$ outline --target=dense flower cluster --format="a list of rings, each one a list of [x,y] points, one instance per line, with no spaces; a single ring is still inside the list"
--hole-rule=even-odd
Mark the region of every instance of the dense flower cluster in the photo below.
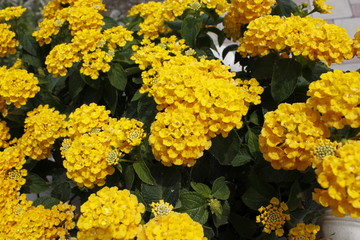
[[[354,47],[355,57],[356,55],[359,59],[360,57],[360,28],[358,29],[357,30],[357,31],[354,36],[354,42],[353,49]]]
[[[332,210],[334,215],[339,216],[344,216],[349,213],[353,217],[360,217],[360,172],[359,168],[360,160],[360,141],[349,140],[349,141],[338,149],[334,155],[325,156],[316,170],[317,180],[322,189],[316,189],[313,195],[313,199],[325,207],[330,207]]]
[[[51,156],[51,151],[55,140],[66,135],[65,125],[65,121],[66,116],[60,113],[53,108],[51,108],[47,105],[41,105],[26,114],[27,116],[24,122],[25,123],[24,130],[24,134],[19,138],[17,143],[25,155],[35,160],[40,160]]]
[[[139,240],[166,240],[171,239],[186,240],[190,239],[195,240],[205,240],[208,238],[204,237],[204,231],[201,224],[192,220],[190,216],[186,213],[171,212],[166,215],[159,215],[153,218],[147,223],[143,225],[142,229],[137,238]]]
[[[289,50],[296,56],[301,55],[308,59],[315,61],[324,61],[329,65],[334,62],[340,64],[346,59],[353,59],[353,41],[348,35],[346,30],[335,25],[329,24],[324,20],[308,16],[306,17],[292,16],[285,18],[281,18],[278,16],[271,16],[267,16],[258,18],[250,22],[244,34],[244,37],[239,39],[240,45],[237,51],[244,56],[265,56],[272,50],[279,52]]]
[[[130,153],[133,148],[141,143],[142,139],[146,137],[142,123],[134,119],[122,118],[118,120],[109,117],[110,111],[106,110],[104,106],[99,106],[94,103],[88,105],[84,104],[69,115],[69,119],[67,122],[68,138],[64,139],[61,150],[61,154],[65,159],[63,164],[67,172],[67,176],[75,181],[80,187],[85,186],[92,189],[95,185],[101,186],[105,184],[106,175],[112,175],[115,170],[114,165],[118,164],[121,157],[126,153]]]
[[[32,202],[25,200],[26,195],[22,194],[17,200],[9,201],[4,209],[0,210],[0,239],[12,239],[16,240],[29,239],[30,236],[33,240],[52,239],[56,239],[65,240],[68,235],[69,237],[69,231],[75,227],[75,223],[73,222],[75,206],[70,205],[67,203],[62,203],[55,205],[50,209],[45,209],[43,205],[36,206],[32,206]]]
[[[5,101],[6,105],[12,104],[16,107],[19,108],[26,103],[29,98],[33,98],[40,90],[38,85],[38,80],[33,73],[30,73],[23,69],[18,69],[11,67],[10,69],[5,66],[0,67],[0,97]]]
[[[205,4],[207,8],[214,9],[219,14],[223,14],[229,9],[230,5],[226,0],[201,0],[197,1],[191,0],[166,0],[163,2],[157,2],[151,1],[147,3],[138,4],[131,8],[129,12],[129,16],[135,16],[139,15],[143,18],[143,22],[139,24],[140,29],[138,32],[139,35],[143,35],[145,38],[154,39],[158,37],[162,33],[166,33],[169,29],[165,24],[166,21],[173,21],[176,17],[181,16],[186,9],[192,8],[198,10],[201,6],[201,4]],[[194,6],[196,2],[197,7]]]
[[[203,156],[203,151],[209,149],[211,145],[210,139],[219,134],[226,136],[234,128],[239,128],[243,125],[241,119],[247,112],[250,103],[259,104],[260,100],[259,95],[263,90],[255,79],[242,81],[238,79],[234,80],[234,74],[229,71],[229,67],[223,65],[217,60],[198,60],[193,56],[176,55],[147,71],[143,72],[143,85],[140,91],[145,92],[152,96],[157,104],[157,108],[164,111],[157,114],[156,121],[152,123],[151,132],[149,139],[155,158],[168,166],[172,164],[188,166],[194,166],[195,160]]]
[[[276,0],[267,0],[263,1],[253,0],[232,0],[230,9],[224,19],[224,32],[230,37],[234,40],[238,40],[240,37],[240,25],[247,24],[252,21],[262,16],[270,14],[272,9],[272,6],[276,4]]]
[[[165,200],[161,200],[158,202],[152,202],[150,205],[152,208],[151,212],[153,213],[155,217],[159,216],[168,215],[173,210],[173,206],[170,204],[166,202],[163,201]]]
[[[278,199],[274,197],[270,200],[270,204],[268,206],[259,208],[259,212],[262,213],[256,217],[256,222],[258,223],[262,223],[264,226],[263,232],[270,234],[273,231],[275,231],[275,234],[280,237],[284,235],[284,231],[282,228],[284,225],[286,221],[290,220],[290,215],[286,213],[284,213],[288,210],[288,206],[283,202],[280,203],[279,199]]]
[[[5,148],[9,146],[8,141],[11,137],[10,133],[9,132],[9,128],[7,127],[7,123],[4,121],[0,121],[0,148]]]
[[[328,0],[313,0],[313,4],[316,11],[318,11],[318,12],[323,14],[332,13],[331,9],[333,8],[332,6],[325,3]]]
[[[292,104],[284,103],[278,106],[277,110],[266,113],[263,127],[259,136],[259,146],[265,160],[271,162],[272,167],[276,169],[282,169],[291,170],[293,169],[304,170],[312,164],[314,157],[312,149],[317,142],[330,136],[329,130],[321,120],[321,115],[304,103],[296,103]]]
[[[360,73],[355,71],[345,73],[339,70],[335,70],[332,72],[325,73],[320,76],[321,79],[310,84],[307,94],[310,98],[306,102],[322,114],[321,120],[329,127],[333,127],[341,130],[346,124],[354,128],[360,128],[360,98],[359,94],[360,84]]]
[[[8,21],[15,18],[19,18],[26,10],[27,9],[20,6],[16,6],[14,7],[8,7],[4,9],[0,10],[0,21]]]
[[[77,223],[79,230],[77,237],[80,240],[101,240],[105,239],[126,240],[135,239],[140,229],[140,222],[142,218],[141,214],[145,211],[145,206],[141,203],[139,203],[136,196],[130,193],[128,189],[120,190],[116,187],[104,187],[95,194],[90,195],[89,199],[81,206],[81,215]]]
[[[320,226],[312,224],[297,223],[296,227],[291,228],[288,235],[288,240],[314,240],[316,239],[316,235],[320,230]]]

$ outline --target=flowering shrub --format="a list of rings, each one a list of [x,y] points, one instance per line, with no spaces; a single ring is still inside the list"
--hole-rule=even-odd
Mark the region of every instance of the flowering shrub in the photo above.
[[[329,13],[332,7],[323,0],[313,0],[313,6],[297,5],[292,0],[167,0],[136,5],[118,22],[106,15],[106,7],[101,0],[51,0],[43,7],[41,19],[33,25],[35,17],[23,6],[12,6],[0,10],[0,183],[0,239],[187,239],[317,239],[320,228],[316,223],[324,208],[330,208],[336,216],[360,217],[359,129],[360,125],[360,73],[355,71],[345,72],[329,68],[332,63],[340,64],[345,60],[360,56],[360,27],[354,36],[349,36],[344,29],[309,15],[314,12]],[[222,61],[231,52],[234,56],[234,64],[240,64],[241,70],[235,71]],[[216,44],[222,45],[226,39],[229,43],[222,52],[217,52]]]

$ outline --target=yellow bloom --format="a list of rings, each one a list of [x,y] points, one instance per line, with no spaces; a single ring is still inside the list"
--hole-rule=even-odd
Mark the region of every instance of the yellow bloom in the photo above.
[[[166,240],[170,239],[187,240],[208,240],[204,236],[204,232],[203,228],[201,224],[192,220],[190,216],[186,213],[171,212],[166,215],[159,215],[153,218],[147,223],[143,225],[142,229],[137,238],[139,240]]]
[[[283,103],[279,105],[277,110],[266,113],[263,127],[259,136],[259,146],[264,158],[271,163],[272,167],[276,169],[282,169],[291,170],[295,169],[300,170],[304,170],[311,165],[314,160],[313,149],[317,142],[330,136],[330,131],[321,120],[321,115],[304,103],[295,103],[293,104]]]
[[[353,217],[360,217],[360,185],[359,181],[360,177],[360,171],[358,167],[360,163],[360,141],[354,141],[350,140],[345,144],[337,149],[335,155],[325,156],[319,165],[317,165],[316,173],[318,182],[323,189],[316,189],[313,195],[313,199],[323,206],[331,208],[335,216],[344,216],[349,213]]]
[[[360,98],[359,94],[360,84],[360,73],[353,71],[345,73],[339,70],[335,70],[332,72],[325,73],[320,76],[320,80],[312,82],[309,86],[309,89],[307,95],[311,97],[307,100],[307,103],[321,113],[321,119],[327,126],[342,129],[346,125],[356,128],[360,127]]]
[[[297,223],[296,227],[291,228],[288,235],[288,240],[314,240],[316,239],[316,235],[320,230],[320,226],[312,224]]]
[[[15,18],[19,18],[26,10],[26,8],[24,8],[21,6],[17,6],[13,7],[8,7],[4,9],[0,10],[0,21],[8,21]]]
[[[260,208],[259,211],[261,214],[256,217],[256,222],[258,223],[262,223],[264,226],[263,232],[270,234],[271,232],[275,230],[275,234],[280,237],[284,235],[284,231],[282,228],[286,221],[290,220],[290,215],[286,213],[285,213],[288,209],[287,205],[283,202],[280,203],[280,202],[277,198],[273,197],[270,201],[270,205],[263,207]]]
[[[8,141],[11,137],[9,132],[9,128],[7,127],[7,123],[4,121],[0,121],[0,148],[5,148],[9,146]]]
[[[353,45],[355,57],[356,55],[359,59],[360,57],[360,28],[358,28],[357,31],[354,36],[354,43]]]
[[[168,215],[173,210],[173,206],[170,204],[166,202],[163,201],[165,200],[161,200],[157,203],[153,202],[149,205],[152,207],[152,210],[151,210],[155,217],[158,216]]]
[[[19,43],[15,38],[15,34],[14,32],[10,30],[10,25],[9,25],[5,23],[0,23],[0,57],[3,57],[7,55],[5,54],[15,54],[16,52],[16,48],[19,44]]]
[[[95,194],[91,194],[87,201],[81,205],[81,214],[77,223],[79,230],[77,236],[78,240],[100,240],[104,239],[125,240],[135,239],[140,229],[140,222],[142,218],[141,214],[145,212],[145,206],[141,203],[139,203],[137,197],[130,193],[128,189],[120,190],[116,187],[104,187]]]
[[[332,6],[325,3],[328,0],[313,0],[313,4],[315,9],[320,13],[324,14],[328,13],[332,13],[333,12],[329,10],[333,8]]]

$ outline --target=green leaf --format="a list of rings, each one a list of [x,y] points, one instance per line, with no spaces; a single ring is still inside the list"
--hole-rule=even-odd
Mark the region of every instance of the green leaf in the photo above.
[[[125,187],[128,189],[131,189],[132,188],[135,177],[134,169],[132,165],[129,165],[125,167],[123,174],[124,179],[125,183]]]
[[[56,185],[51,192],[51,196],[55,198],[61,200],[59,201],[65,202],[70,200],[71,192],[71,188],[70,183],[66,182],[63,182],[63,183]]]
[[[180,200],[182,205],[180,209],[181,212],[185,212],[187,213],[191,216],[193,220],[203,224],[207,221],[209,214],[209,212],[207,208],[207,199],[195,192],[185,192],[180,194]]]
[[[229,45],[223,49],[222,56],[223,59],[225,59],[225,58],[229,52],[234,51],[239,47],[237,44],[232,44],[230,45]]]
[[[190,184],[193,189],[198,193],[204,197],[207,198],[211,198],[211,189],[206,185],[202,183],[191,182]]]
[[[104,99],[107,107],[111,112],[112,116],[113,115],[116,113],[116,109],[118,104],[118,90],[111,85],[112,84],[106,83],[105,82],[104,95]]]
[[[298,11],[298,7],[296,3],[291,0],[275,0],[277,1],[277,5],[274,9],[275,14],[282,16],[284,16],[288,17],[292,14]]]
[[[241,145],[241,148],[240,146],[239,151],[232,161],[231,164],[232,166],[237,167],[244,165],[249,162],[252,161],[253,158],[251,154],[247,145]]]
[[[131,76],[142,72],[142,70],[138,67],[130,67],[125,69],[126,76]]]
[[[207,226],[203,226],[204,232],[205,237],[208,239],[212,239],[215,235],[215,234],[212,228]]]
[[[76,71],[74,73],[69,76],[68,86],[69,84],[68,90],[70,94],[73,99],[80,94],[80,93],[84,88],[86,84],[85,83],[81,78],[80,74]]]
[[[111,66],[110,70],[108,73],[108,77],[111,84],[113,86],[117,89],[122,91],[126,89],[125,88],[127,83],[127,76],[123,68],[120,63],[112,63]]]
[[[269,205],[269,200],[270,200],[267,196],[262,193],[261,193],[254,188],[253,187],[249,187],[242,196],[241,198],[244,204],[250,208],[256,211],[262,206],[266,206]]]
[[[258,138],[259,133],[259,129],[262,129],[260,128],[255,127],[253,128],[249,128],[247,132],[245,138],[246,136],[246,141],[248,145],[247,145],[250,152],[252,156],[256,157],[257,156],[260,154]]]
[[[186,44],[190,47],[195,49],[196,45],[196,40],[197,36],[200,31],[202,20],[201,18],[197,18],[192,16],[187,16],[183,21],[182,25],[181,26],[181,35],[183,39],[185,39]]]
[[[212,145],[209,151],[218,161],[221,165],[231,165],[232,162],[238,153],[241,145],[240,142],[240,138],[236,131],[232,130],[229,134],[228,137],[224,138],[220,135],[219,135],[212,139]]]
[[[274,64],[278,58],[279,58],[277,54],[269,54],[263,57],[255,58],[255,60],[254,64],[251,69],[252,78],[253,77],[257,79],[257,80],[266,79],[271,79],[273,74],[273,68]]]
[[[105,24],[102,28],[103,30],[110,29],[110,28],[118,26],[118,24],[114,19],[109,16],[105,15],[103,15],[103,19],[102,19]]]
[[[23,55],[22,53],[21,59],[26,63],[30,65],[35,67],[36,68],[41,68],[43,65],[39,58],[35,56],[28,54],[24,53]]]
[[[133,167],[135,171],[135,172],[140,179],[142,181],[150,185],[154,185],[155,184],[155,180],[150,171],[150,170],[146,164],[145,161],[141,160],[139,161],[134,162]]]
[[[45,196],[46,197],[41,197],[36,199],[33,203],[33,206],[37,206],[42,205],[45,207],[43,208],[49,209],[53,206],[59,204],[60,202],[60,200],[53,197]]]
[[[214,33],[217,35],[217,39],[219,46],[221,46],[226,38],[226,36],[224,32],[218,28],[214,27],[209,27],[207,28],[206,29],[206,30]]]
[[[256,232],[258,228],[258,227],[254,220],[247,217],[241,216],[233,213],[231,214],[230,215],[229,220],[231,224],[239,235],[241,237],[247,239],[254,239],[253,236]]]
[[[177,20],[175,21],[166,21],[165,24],[173,30],[177,31],[180,30],[181,30],[182,25],[182,21]]]
[[[230,212],[230,206],[228,202],[229,201],[225,201],[222,205],[222,214],[219,216],[215,214],[214,216],[213,214],[213,221],[215,226],[218,227],[224,225],[228,223],[228,220]]]
[[[34,173],[30,172],[26,177],[26,183],[23,187],[24,191],[28,193],[41,193],[45,191],[49,188],[49,183],[42,178],[38,175]]]
[[[152,169],[153,176],[155,179],[155,185],[141,184],[141,192],[144,199],[147,204],[151,204],[151,202],[158,202],[159,200],[163,200],[175,206],[175,205],[178,200],[180,192],[181,178],[180,169],[176,168],[170,168],[163,166],[157,166]]]
[[[296,86],[297,80],[300,75],[301,77],[301,68],[302,70],[301,64],[292,59],[281,59],[276,61],[274,67],[271,84],[271,94],[274,100],[279,103],[286,99],[293,93]]]
[[[213,183],[211,194],[214,198],[222,200],[226,200],[229,198],[230,194],[230,190],[226,184],[225,181],[225,177],[218,177]]]
[[[302,191],[298,182],[299,181],[295,181],[292,185],[290,191],[289,197],[287,202],[286,204],[288,205],[289,211],[294,211],[300,205],[301,201],[301,193]]]

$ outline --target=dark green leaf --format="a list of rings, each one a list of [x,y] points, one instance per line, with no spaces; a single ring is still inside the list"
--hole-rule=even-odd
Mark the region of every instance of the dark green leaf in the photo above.
[[[223,49],[222,56],[223,59],[225,59],[225,58],[230,51],[235,51],[239,46],[236,44],[231,44],[233,45],[229,45]]]
[[[180,209],[181,212],[185,212],[189,214],[192,218],[194,220],[202,224],[206,222],[208,218],[209,212],[207,208],[207,199],[195,192],[185,192],[180,194],[180,200],[182,205]]]
[[[45,191],[49,188],[49,183],[42,178],[38,175],[34,173],[30,172],[26,177],[26,183],[23,187],[24,191],[28,193],[41,193]]]
[[[106,103],[107,109],[109,109],[113,115],[115,114],[118,103],[118,90],[111,85],[112,84],[107,83],[105,84],[104,93],[104,99]]]
[[[301,76],[301,68],[302,70],[301,64],[292,59],[281,59],[276,61],[274,67],[271,84],[271,94],[274,100],[279,103],[286,99],[293,93],[296,86],[298,77]]]
[[[211,194],[214,198],[222,200],[226,200],[229,198],[230,194],[230,190],[226,184],[225,181],[225,177],[218,177],[213,183]]]
[[[110,28],[115,27],[119,25],[114,19],[109,16],[105,15],[103,15],[103,22],[106,24],[103,26],[103,30],[110,29]]]
[[[187,16],[182,23],[181,28],[181,34],[183,39],[185,39],[186,44],[190,47],[195,49],[196,45],[196,39],[201,27],[202,19],[191,16]]]
[[[39,55],[37,53],[39,46],[35,39],[34,38],[29,32],[26,31],[29,31],[25,29],[21,29],[17,34],[17,39],[19,40],[20,44],[25,51],[34,56],[35,56]]]
[[[300,202],[301,204],[301,193],[302,191],[298,182],[296,180],[291,187],[289,196],[288,200],[286,204],[288,205],[289,209],[289,211],[294,211],[297,207],[298,209]]]
[[[138,161],[134,162],[133,167],[135,171],[135,172],[140,179],[142,181],[150,185],[154,185],[155,184],[155,180],[152,175],[147,165],[146,165],[145,161],[139,160],[141,161]]]
[[[251,70],[252,77],[256,78],[257,80],[266,79],[271,79],[273,74],[273,68],[274,64],[279,57],[278,58],[278,54],[269,54],[263,57],[256,58],[253,66]]]
[[[63,182],[63,183],[56,185],[51,192],[51,196],[55,198],[61,200],[59,201],[65,202],[70,200],[71,192],[71,188],[70,183],[66,182]]]
[[[21,58],[24,62],[30,65],[35,67],[36,68],[41,68],[43,65],[39,58],[29,54],[24,53]]]
[[[244,204],[249,207],[249,208],[257,211],[261,206],[265,206],[269,205],[269,203],[270,199],[268,197],[261,193],[256,190],[255,188],[251,187],[249,188],[248,188],[242,196],[241,198]]]
[[[218,227],[224,225],[228,223],[228,220],[230,212],[230,206],[228,202],[229,201],[225,201],[222,205],[222,214],[220,216],[216,215],[213,215],[213,221],[215,226]]]
[[[241,145],[241,148],[240,146],[239,151],[232,161],[231,164],[232,166],[237,167],[241,166],[251,161],[253,158],[251,154],[247,145]]]
[[[142,72],[142,70],[138,67],[129,67],[131,68],[126,68],[125,70],[126,76],[129,76],[137,74]]]
[[[212,228],[211,228],[207,226],[203,226],[204,232],[205,237],[208,239],[212,239],[215,235],[215,234]]]
[[[91,77],[85,75],[81,75],[81,79],[88,85],[92,88],[98,90],[102,87],[102,82],[100,78],[96,79],[92,79]]]
[[[202,183],[190,182],[191,186],[195,191],[201,195],[206,198],[211,198],[211,189],[206,185]]]
[[[121,174],[123,172],[123,168],[121,164],[122,163],[118,163],[116,166],[116,168]]]
[[[217,38],[217,39],[219,46],[221,46],[226,38],[226,37],[225,33],[218,28],[214,27],[210,27],[206,28],[206,30],[212,32],[216,34]]]
[[[125,183],[125,187],[128,189],[131,189],[132,188],[135,177],[134,169],[132,165],[128,165],[127,167],[126,165],[123,175]]]
[[[45,207],[43,208],[49,209],[53,206],[59,204],[60,202],[60,200],[52,197],[44,196],[46,197],[41,197],[36,199],[33,203],[33,206],[37,206],[42,205]]]
[[[182,25],[182,21],[176,20],[178,21],[166,21],[165,24],[171,28],[171,29],[176,31],[181,30]]]
[[[242,216],[233,213],[231,214],[230,215],[229,220],[231,224],[239,235],[241,237],[247,239],[254,239],[253,236],[256,232],[258,228],[257,224],[255,223],[254,219],[252,219]]]
[[[224,138],[220,135],[212,139],[212,145],[209,151],[219,162],[222,165],[231,165],[231,163],[238,153],[240,148],[240,139],[236,131],[234,130],[229,133],[228,137]]]
[[[275,14],[282,16],[286,16],[287,17],[291,16],[291,14],[295,13],[298,11],[298,7],[296,3],[291,0],[277,0],[277,5],[274,10]]]
[[[108,77],[111,84],[113,86],[117,89],[122,91],[125,90],[126,85],[127,83],[127,79],[126,74],[121,64],[117,63],[112,63],[111,66],[110,70],[108,73]]]
[[[68,88],[70,95],[71,93],[72,98],[75,98],[84,88],[86,84],[85,83],[81,78],[80,74],[77,72],[75,72],[69,76],[69,80],[68,83],[69,87]]]
[[[248,145],[247,145],[249,150],[252,155],[252,156],[256,157],[259,153],[260,154],[258,138],[259,132],[258,134],[258,130],[255,126],[254,128],[249,129],[246,134],[246,141]]]

